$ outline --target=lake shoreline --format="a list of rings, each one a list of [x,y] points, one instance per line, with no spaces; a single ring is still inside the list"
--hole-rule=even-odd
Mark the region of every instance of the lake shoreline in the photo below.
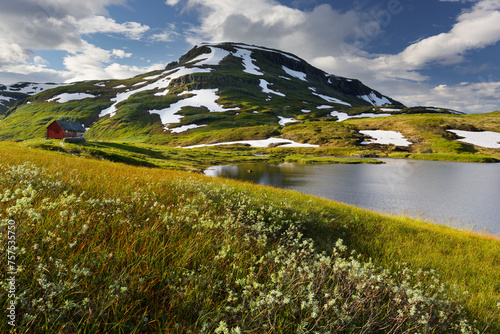
[[[374,165],[302,165],[293,163],[269,164],[245,164],[213,166],[205,170],[205,175],[226,177],[285,189],[289,189],[392,216],[405,216],[480,234],[500,236],[500,223],[497,218],[499,211],[493,200],[500,197],[500,187],[495,187],[499,164],[486,164],[424,161],[411,159],[396,159],[380,158],[384,164]]]

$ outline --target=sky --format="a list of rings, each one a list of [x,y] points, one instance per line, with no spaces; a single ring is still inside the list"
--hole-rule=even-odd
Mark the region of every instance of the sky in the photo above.
[[[480,113],[500,110],[500,0],[0,0],[0,84],[9,84],[22,81],[39,82],[69,82],[98,79],[122,79],[162,68],[202,42],[238,42],[273,48],[293,53],[315,66],[331,74],[359,79],[368,86],[409,106],[423,105],[449,108],[470,113]]]

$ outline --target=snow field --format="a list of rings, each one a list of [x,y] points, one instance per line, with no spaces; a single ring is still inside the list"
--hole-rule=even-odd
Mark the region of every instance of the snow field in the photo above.
[[[396,146],[404,146],[406,147],[413,144],[407,140],[401,133],[396,131],[376,130],[365,130],[363,131],[358,131],[362,134],[374,138],[367,141],[365,141],[360,144],[365,145],[373,143],[388,145],[392,144]]]
[[[26,94],[30,95],[41,92],[45,90],[62,86],[64,86],[67,84],[61,84],[47,83],[43,84],[37,83],[29,83],[24,87],[20,88],[16,88],[12,87],[17,84],[15,84],[7,86],[5,92],[17,92]]]
[[[346,113],[335,111],[334,111],[330,113],[330,116],[339,118],[338,119],[338,123],[339,122],[352,118],[365,118],[382,117],[393,116],[390,114],[383,114],[365,113],[361,114],[352,116],[350,116]]]
[[[169,92],[167,88],[172,80],[179,77],[189,74],[198,73],[206,73],[211,71],[210,69],[188,68],[183,67],[156,81],[152,83],[142,87],[117,94],[116,97],[110,100],[116,102],[109,107],[101,111],[99,118],[109,114],[111,118],[114,116],[117,110],[117,104],[127,99],[134,94],[143,91],[158,89],[164,89],[164,91],[154,94],[158,96],[165,95]],[[114,88],[122,88],[118,86]]]
[[[306,74],[302,72],[298,71],[295,71],[286,67],[287,66],[282,65],[282,69],[289,75],[293,77],[297,78],[304,81],[308,81],[306,79]]]
[[[176,133],[181,133],[186,131],[190,129],[198,128],[203,127],[208,125],[204,124],[206,125],[201,125],[191,124],[189,125],[185,125],[171,129],[170,128],[171,132]]]
[[[326,101],[329,102],[334,103],[341,104],[349,106],[351,106],[352,105],[348,103],[340,100],[339,99],[328,96],[327,96],[313,92],[312,94],[313,94],[320,97]]]
[[[235,53],[232,54],[237,57],[242,58],[245,69],[243,71],[250,74],[257,75],[263,75],[265,74],[261,72],[259,67],[253,63],[253,58],[252,60],[251,55],[252,51],[243,49],[240,49]]]
[[[95,98],[96,96],[91,94],[81,93],[62,93],[52,98],[47,100],[47,102],[52,102],[63,103],[76,100],[80,100],[88,98]]]
[[[483,147],[488,148],[500,148],[500,133],[496,132],[487,131],[477,132],[458,130],[447,130],[463,138],[457,140],[459,141],[474,145]]]
[[[277,117],[280,119],[279,122],[280,125],[284,126],[288,123],[294,123],[299,121],[292,118],[287,118],[280,116]]]
[[[209,146],[227,145],[242,144],[248,144],[253,147],[268,147],[270,144],[285,143],[279,147],[319,147],[319,145],[305,144],[298,143],[291,140],[279,138],[269,138],[262,140],[254,140],[238,141],[221,143],[211,144],[203,144],[184,147],[185,148],[197,148]]]
[[[270,93],[281,96],[285,97],[285,94],[272,90],[269,87],[268,89],[268,85],[272,85],[270,83],[263,79],[260,79],[260,86],[263,92],[266,93]]]
[[[362,99],[363,99],[368,102],[374,106],[376,106],[389,105],[393,103],[390,101],[385,97],[380,98],[376,96],[374,92],[372,92],[368,95],[357,96]]]
[[[204,107],[208,108],[210,112],[221,112],[239,110],[239,108],[225,108],[217,103],[216,101],[219,97],[216,93],[218,89],[207,89],[203,90],[185,91],[179,95],[193,94],[191,96],[172,104],[167,108],[159,110],[150,110],[149,113],[152,114],[154,113],[160,115],[163,124],[166,126],[173,123],[178,123],[184,116],[176,114],[185,106],[200,107],[204,106]]]

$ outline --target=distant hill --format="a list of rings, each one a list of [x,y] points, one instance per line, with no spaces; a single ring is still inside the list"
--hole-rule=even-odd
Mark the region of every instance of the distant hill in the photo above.
[[[243,44],[224,43],[198,45],[163,70],[146,73],[126,80],[110,80],[88,81],[63,85],[24,83],[0,87],[0,120],[0,140],[20,140],[44,137],[46,125],[56,119],[77,121],[88,127],[87,138],[96,139],[130,139],[177,144],[191,144],[229,140],[261,139],[279,135],[282,127],[293,123],[317,121],[337,121],[352,117],[363,117],[410,113],[457,113],[451,110],[425,107],[407,108],[401,103],[365,85],[359,80],[332,75],[321,70],[292,54],[277,50]]]

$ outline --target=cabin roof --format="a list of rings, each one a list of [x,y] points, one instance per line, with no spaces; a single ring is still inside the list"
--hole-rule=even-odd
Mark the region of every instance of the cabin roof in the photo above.
[[[76,122],[64,121],[58,120],[54,122],[56,122],[65,130],[81,132],[85,132],[85,129],[81,123]]]

